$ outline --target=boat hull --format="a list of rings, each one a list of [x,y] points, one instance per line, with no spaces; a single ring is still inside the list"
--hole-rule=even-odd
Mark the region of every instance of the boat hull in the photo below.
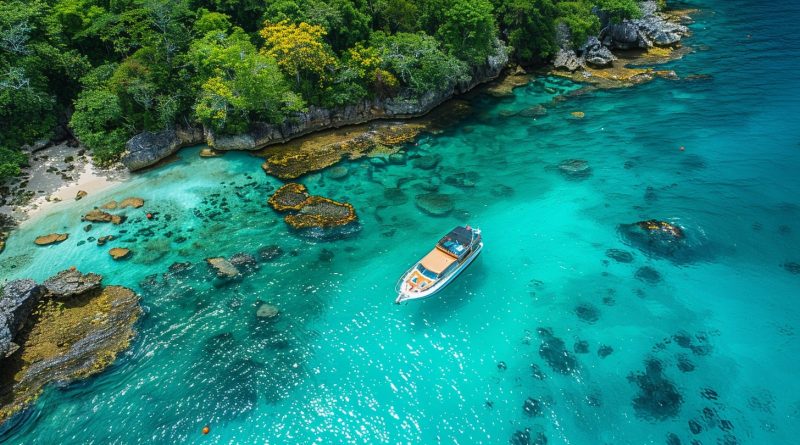
[[[407,292],[405,288],[406,276],[403,277],[400,291],[395,303],[399,304],[406,301],[421,300],[429,298],[436,294],[440,291],[456,278],[462,271],[468,267],[481,252],[483,248],[483,243],[480,243],[471,255],[457,268],[449,275],[436,282],[437,283],[425,290],[420,292]]]

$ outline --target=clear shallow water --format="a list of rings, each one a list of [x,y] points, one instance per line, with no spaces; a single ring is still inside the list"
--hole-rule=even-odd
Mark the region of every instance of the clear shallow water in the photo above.
[[[13,235],[0,262],[2,276],[44,278],[70,265],[105,274],[105,282],[135,287],[148,310],[133,347],[102,375],[64,388],[48,388],[38,402],[0,436],[3,443],[507,443],[516,431],[541,432],[554,444],[663,444],[672,432],[684,443],[793,443],[800,419],[798,343],[800,278],[779,266],[786,261],[800,262],[800,114],[796,22],[800,17],[797,4],[773,8],[740,2],[701,1],[691,5],[713,11],[698,15],[690,44],[703,49],[669,66],[681,75],[711,74],[711,80],[655,82],[632,89],[596,92],[553,102],[553,95],[577,88],[557,79],[543,79],[517,91],[514,99],[473,98],[474,116],[449,131],[422,138],[412,150],[443,155],[440,176],[476,171],[477,188],[441,187],[455,196],[457,211],[445,218],[427,217],[413,205],[424,175],[402,165],[375,171],[366,161],[349,163],[351,174],[340,182],[315,174],[302,179],[313,193],[354,203],[363,229],[351,238],[322,244],[289,234],[282,220],[266,206],[266,198],[281,182],[263,175],[258,160],[241,153],[203,161],[195,149],[183,150],[179,161],[144,174],[102,196],[85,197],[80,206],[30,223]],[[483,228],[486,247],[478,260],[437,299],[417,304],[393,306],[395,279],[451,226],[468,222]],[[127,263],[113,263],[105,249],[77,241],[118,231],[99,225],[86,234],[78,217],[93,205],[132,195],[148,199],[145,209],[131,211],[121,239],[137,253]],[[679,263],[647,254],[622,240],[617,225],[649,218],[667,219],[683,225],[693,243],[689,260]],[[217,287],[202,261],[205,257],[250,252],[277,243],[286,253],[237,283]],[[660,419],[634,407],[644,380],[668,391],[672,383],[682,399]],[[562,375],[540,354],[544,331],[547,327],[577,362],[576,370]],[[567,179],[552,167],[571,157],[588,160],[593,174],[582,180]],[[56,230],[72,234],[68,242],[42,249],[30,249],[33,237]],[[281,314],[275,323],[258,322],[254,311],[262,300],[280,307]],[[544,103],[549,114],[534,119],[506,114]],[[617,263],[604,256],[609,247],[634,253],[632,264]],[[654,285],[635,277],[643,265],[657,270],[663,279]],[[196,266],[184,274],[163,276],[174,261],[189,261]],[[541,415],[528,416],[522,408],[528,396],[540,401]],[[155,223],[144,220],[143,211],[159,212]],[[588,353],[574,352],[578,341],[586,341]],[[597,353],[604,344],[614,351],[603,359]],[[585,111],[585,120],[570,119],[571,111]],[[689,421],[695,420],[703,431],[693,435]],[[210,436],[199,435],[204,424],[212,426]],[[534,363],[547,378],[534,378]],[[402,195],[384,191],[400,184]]]

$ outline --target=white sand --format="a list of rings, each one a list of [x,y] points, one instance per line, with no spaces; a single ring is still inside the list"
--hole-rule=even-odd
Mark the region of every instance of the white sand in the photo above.
[[[0,206],[0,212],[12,215],[24,224],[43,215],[48,214],[74,202],[78,191],[85,191],[90,196],[114,186],[126,180],[129,176],[127,170],[120,166],[110,169],[100,169],[93,165],[86,156],[78,157],[79,148],[70,147],[65,144],[59,144],[36,152],[31,155],[31,167],[24,170],[29,177],[25,189],[35,193],[34,198],[27,204],[20,206]],[[76,158],[71,163],[76,168],[66,173],[69,178],[65,180],[60,172],[47,172],[52,166],[62,171],[68,164],[63,161],[68,155]]]

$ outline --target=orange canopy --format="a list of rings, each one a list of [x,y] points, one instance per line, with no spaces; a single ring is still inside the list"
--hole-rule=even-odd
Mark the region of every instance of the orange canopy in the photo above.
[[[444,252],[438,248],[435,248],[425,256],[420,262],[422,266],[434,273],[439,274],[445,270],[449,266],[457,260],[454,257]]]

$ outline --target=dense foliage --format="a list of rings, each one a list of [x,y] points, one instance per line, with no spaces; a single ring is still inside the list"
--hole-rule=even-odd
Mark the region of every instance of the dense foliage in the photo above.
[[[57,124],[64,123],[103,162],[113,161],[123,149],[125,140],[139,131],[167,129],[176,124],[203,124],[219,132],[240,132],[254,121],[278,122],[311,105],[334,107],[370,98],[419,94],[467,78],[471,67],[485,63],[500,39],[512,48],[514,60],[521,64],[537,64],[557,52],[556,30],[562,22],[570,28],[572,40],[579,45],[601,25],[592,8],[599,8],[615,21],[640,14],[635,0],[57,0],[0,0],[0,179],[16,173],[26,160],[16,151],[21,145],[50,137]]]

